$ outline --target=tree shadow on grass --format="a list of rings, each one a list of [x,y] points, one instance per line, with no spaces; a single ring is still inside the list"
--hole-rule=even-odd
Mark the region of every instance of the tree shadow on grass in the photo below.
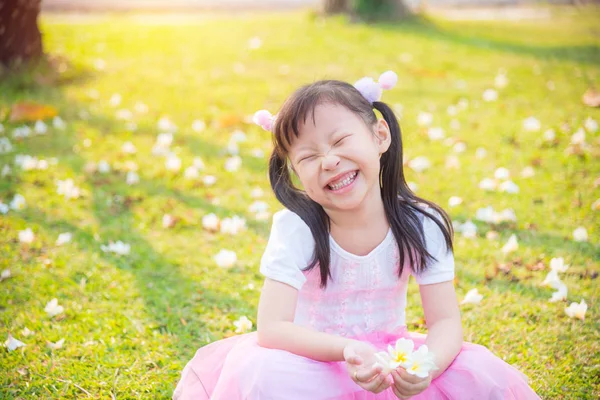
[[[480,34],[485,34],[485,28],[482,24],[477,30],[479,35],[464,33],[460,33],[444,28],[439,24],[427,17],[421,16],[415,16],[399,23],[380,22],[368,26],[383,31],[397,32],[408,35],[420,36],[429,40],[449,43],[473,48],[533,57],[546,60],[566,61],[596,65],[600,60],[600,45],[563,46],[541,46],[533,44],[523,44],[504,41],[484,37]]]

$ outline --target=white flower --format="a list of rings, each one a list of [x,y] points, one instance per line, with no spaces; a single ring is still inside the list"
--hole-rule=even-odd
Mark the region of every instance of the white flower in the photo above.
[[[515,222],[517,221],[516,215],[513,209],[506,209],[499,213],[498,213],[496,218],[498,222],[510,221]]]
[[[457,196],[453,196],[449,198],[448,203],[449,207],[453,207],[457,206],[461,204],[463,200],[459,197]]]
[[[7,348],[9,351],[13,351],[20,347],[22,347],[26,346],[26,344],[16,339],[9,333],[8,335],[8,339],[6,340],[4,344]]]
[[[4,269],[0,274],[0,283],[3,280],[5,280],[11,277],[11,271],[8,269]]]
[[[498,73],[498,74],[495,78],[495,86],[500,89],[505,88],[508,83],[508,79],[504,73]]]
[[[264,158],[265,155],[263,150],[259,148],[256,148],[251,151],[251,155],[256,158]]]
[[[557,302],[566,300],[568,292],[567,287],[563,282],[559,281],[556,286],[557,291],[553,293],[551,299],[550,297],[549,302]]]
[[[268,205],[266,202],[262,201],[255,201],[248,207],[249,212],[257,214],[268,210]]]
[[[0,200],[0,214],[4,214],[8,213],[9,209],[10,209],[8,205],[3,203]]]
[[[192,162],[193,166],[199,170],[203,170],[205,167],[205,165],[203,161],[200,157],[194,157],[193,161]]]
[[[7,164],[5,165],[4,165],[0,174],[1,177],[5,177],[9,175],[11,173],[11,169],[9,165]]]
[[[18,234],[19,240],[22,244],[23,243],[29,244],[33,242],[35,236],[31,228],[27,228],[27,229],[21,231],[20,230]]]
[[[454,105],[449,105],[446,110],[448,115],[451,116],[455,116],[458,112],[458,107]]]
[[[238,156],[234,156],[229,158],[228,158],[225,163],[225,169],[229,172],[233,172],[238,171],[242,164],[242,159]]]
[[[124,143],[121,148],[122,152],[128,154],[133,154],[137,152],[137,150],[135,146],[131,141],[128,141]]]
[[[584,125],[585,129],[590,133],[594,133],[597,131],[598,131],[599,126],[598,122],[593,119],[590,117],[589,117],[585,120]]]
[[[5,137],[0,137],[0,154],[5,154],[11,152],[13,149],[12,145],[9,139]]]
[[[509,180],[506,181],[501,183],[499,187],[500,191],[512,194],[516,194],[519,193],[519,187],[513,182]]]
[[[41,135],[46,134],[48,129],[46,124],[43,121],[39,120],[35,122],[34,129],[34,130],[36,134]]]
[[[98,161],[97,168],[98,172],[102,173],[106,173],[110,172],[111,168],[110,165],[107,161],[103,160],[102,159],[99,163]]]
[[[447,169],[456,169],[460,168],[460,161],[458,157],[453,155],[451,155],[446,158],[446,160],[445,165]]]
[[[244,142],[247,140],[247,136],[246,135],[243,131],[239,130],[235,130],[230,138],[230,140],[237,142]]]
[[[160,118],[157,124],[157,126],[160,131],[173,133],[177,130],[177,126],[167,117],[163,117],[161,118]]]
[[[521,175],[521,177],[524,178],[529,178],[534,176],[535,175],[535,171],[532,166],[527,166],[522,170]]]
[[[506,254],[516,251],[518,248],[518,243],[516,235],[512,234],[507,242],[502,248],[502,252]]]
[[[235,332],[238,333],[245,333],[251,330],[253,325],[252,321],[251,321],[245,316],[241,316],[238,320],[234,321],[234,324],[236,328]]]
[[[487,155],[487,151],[485,148],[481,147],[479,147],[478,149],[477,147],[475,154],[477,159],[482,159],[486,157]]]
[[[199,133],[205,130],[206,126],[205,122],[201,120],[194,120],[192,124],[192,130],[193,130],[198,133]]]
[[[479,188],[483,190],[490,191],[492,191],[496,189],[497,183],[494,179],[488,178],[484,178],[479,184]]]
[[[568,316],[572,318],[578,318],[582,320],[586,319],[585,318],[585,314],[587,310],[587,305],[584,299],[582,299],[580,303],[576,303],[576,302],[571,303],[569,307],[565,308],[565,311]]]
[[[409,339],[401,338],[396,341],[394,348],[390,344],[388,347],[388,353],[390,357],[391,362],[389,365],[393,370],[401,366],[403,367],[407,367],[409,363],[409,360],[414,348],[414,342]]]
[[[48,302],[44,310],[50,317],[53,317],[60,314],[64,312],[64,307],[59,305],[58,304],[58,300],[55,298]]]
[[[543,135],[544,140],[550,142],[554,140],[556,136],[556,134],[554,130],[553,129],[549,129],[545,131]]]
[[[54,350],[58,350],[59,349],[63,346],[65,339],[63,338],[61,339],[55,343],[49,342],[47,343],[50,348]]]
[[[132,119],[133,118],[133,114],[130,110],[126,109],[121,109],[116,111],[115,116],[116,119],[128,121]]]
[[[431,167],[431,162],[426,157],[422,156],[419,156],[409,161],[408,166],[412,169],[417,172],[422,172]]]
[[[246,228],[246,220],[237,216],[233,216],[232,218],[226,218],[221,221],[221,233],[227,234],[236,235],[242,230]]]
[[[479,293],[477,288],[476,288],[469,290],[460,304],[478,304],[482,301],[483,295]]]
[[[135,103],[134,108],[135,111],[142,114],[145,113],[147,113],[149,109],[147,105],[144,103],[139,101]]]
[[[580,242],[585,242],[588,240],[588,236],[587,231],[585,227],[577,227],[573,232],[573,237],[575,241]]]
[[[250,50],[254,50],[260,48],[262,45],[262,39],[259,37],[253,37],[249,39],[248,43],[248,47]]]
[[[439,368],[435,365],[434,358],[434,354],[429,351],[427,345],[423,344],[425,345],[420,346],[419,349],[411,354],[408,368],[406,370],[407,373],[423,378],[427,377],[431,371],[437,370]]]
[[[16,128],[13,131],[13,138],[18,139],[27,137],[31,135],[31,128],[28,126],[24,125],[24,126]]]
[[[533,131],[538,131],[541,129],[541,125],[540,121],[536,118],[532,116],[527,118],[526,118],[523,123],[523,127],[526,131],[535,132]]]
[[[25,199],[22,195],[18,194],[15,194],[12,201],[11,200],[10,207],[14,210],[21,210],[25,207],[26,203]]]
[[[501,167],[495,170],[494,177],[499,180],[505,180],[509,179],[510,175],[510,171],[507,168]]]
[[[174,154],[171,153],[167,158],[165,162],[165,167],[167,170],[175,172],[180,170],[181,166],[181,159]]]
[[[259,198],[263,196],[264,195],[264,191],[259,187],[255,187],[251,192],[250,194],[252,198]]]
[[[120,241],[114,242],[110,241],[108,245],[101,245],[101,250],[104,252],[112,252],[118,255],[128,255],[130,252],[130,245],[123,242],[119,240]]]
[[[152,149],[152,154],[155,155],[166,156],[169,152],[169,148],[172,143],[173,137],[172,133],[162,133],[157,136],[156,141]]]
[[[580,127],[571,137],[571,144],[576,145],[585,145],[586,136],[586,132],[582,129]]]
[[[219,267],[226,268],[232,267],[237,261],[237,257],[235,252],[228,250],[222,249],[218,254],[214,256],[214,259],[216,263]]]
[[[76,187],[72,179],[67,179],[63,181],[58,179],[57,183],[57,193],[63,195],[67,199],[75,199],[79,197],[81,193],[80,188]]]
[[[121,103],[122,98],[121,95],[116,93],[112,95],[109,101],[110,106],[115,107],[119,106]]]
[[[205,177],[204,175],[203,181],[204,185],[209,186],[215,185],[217,178],[211,175],[206,175]]]
[[[444,130],[440,127],[430,127],[428,130],[428,135],[431,141],[432,140],[440,140],[444,138],[445,134]]]
[[[219,218],[213,213],[203,216],[202,221],[203,228],[207,230],[215,232],[218,230],[219,226]]]
[[[419,112],[417,119],[417,121],[418,125],[423,126],[430,126],[433,121],[433,116],[431,113],[425,112]]]
[[[463,142],[457,142],[453,147],[454,152],[458,153],[462,153],[466,151],[466,144]]]
[[[558,275],[558,270],[552,270],[550,271],[549,271],[544,280],[541,284],[543,286],[549,286],[555,289],[557,289],[562,285],[562,281],[560,279]]]
[[[173,226],[175,222],[175,219],[169,214],[164,214],[162,220],[162,224],[163,228],[168,228]]]
[[[30,330],[26,327],[22,330],[22,335],[26,337],[27,337],[34,333],[34,332]]]
[[[564,263],[564,259],[563,257],[560,257],[556,258],[552,258],[550,262],[550,267],[552,271],[562,272],[566,272],[569,267],[569,265]]]
[[[70,232],[67,232],[59,234],[59,235],[55,245],[60,246],[69,242],[72,240],[72,235]]]
[[[138,174],[134,171],[129,171],[126,176],[126,181],[127,185],[133,185],[139,183],[140,179]]]
[[[184,177],[191,180],[200,178],[199,177],[199,172],[197,168],[193,165],[188,167],[187,167],[184,172]]]
[[[53,120],[53,124],[54,128],[59,129],[61,130],[65,128],[66,126],[65,122],[58,116],[55,116]]]
[[[492,89],[487,89],[483,92],[482,96],[483,100],[487,102],[492,102],[497,100],[498,98],[498,94],[496,90]]]
[[[476,237],[477,231],[477,227],[472,221],[468,220],[464,223],[465,224],[460,225],[459,230],[463,235],[463,237],[468,238],[472,238]]]

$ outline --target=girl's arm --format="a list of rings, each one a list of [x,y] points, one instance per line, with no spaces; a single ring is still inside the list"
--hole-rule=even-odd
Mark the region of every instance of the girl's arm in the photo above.
[[[424,285],[420,285],[420,291],[428,332],[426,339],[426,343],[430,351],[435,354],[435,360],[436,364],[439,369],[432,372],[432,378],[434,379],[445,371],[460,351],[463,341],[463,336],[460,312],[454,286],[453,281],[440,282],[442,283]]]
[[[343,351],[345,346],[353,341],[352,340],[337,336],[316,331],[293,323],[297,300],[298,290],[286,284],[266,278],[259,301],[257,322],[258,344],[264,347],[285,350],[295,354],[319,361],[344,361]]]

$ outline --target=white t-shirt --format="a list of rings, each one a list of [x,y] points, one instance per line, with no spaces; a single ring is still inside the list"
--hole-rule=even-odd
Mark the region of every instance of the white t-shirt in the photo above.
[[[306,270],[313,258],[315,243],[309,228],[299,216],[288,209],[275,213],[269,240],[261,261],[260,270],[263,275],[298,289],[298,300],[294,322],[320,331],[344,335],[351,335],[357,332],[388,331],[405,324],[405,313],[407,286],[410,274],[414,276],[418,284],[423,285],[449,281],[454,278],[454,260],[452,251],[447,251],[444,236],[437,224],[430,219],[418,213],[423,222],[427,251],[438,260],[432,261],[426,271],[419,275],[415,274],[407,263],[404,268],[402,276],[398,277],[399,254],[394,236],[391,230],[379,245],[367,255],[359,256],[342,249],[330,235],[330,270],[333,279],[329,279],[326,289],[320,289],[320,273],[318,264],[309,271]],[[429,210],[441,222],[441,216],[433,210]]]

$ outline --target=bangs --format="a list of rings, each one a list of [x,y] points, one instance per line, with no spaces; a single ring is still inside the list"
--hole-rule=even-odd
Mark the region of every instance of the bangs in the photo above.
[[[340,105],[357,114],[363,119],[366,124],[372,124],[376,122],[376,117],[371,105],[354,86],[342,81],[326,80],[302,87],[293,94],[283,105],[275,120],[273,138],[276,150],[282,154],[287,155],[293,142],[300,134],[300,126],[310,119],[315,123],[315,111],[318,106],[324,104],[335,104]]]

